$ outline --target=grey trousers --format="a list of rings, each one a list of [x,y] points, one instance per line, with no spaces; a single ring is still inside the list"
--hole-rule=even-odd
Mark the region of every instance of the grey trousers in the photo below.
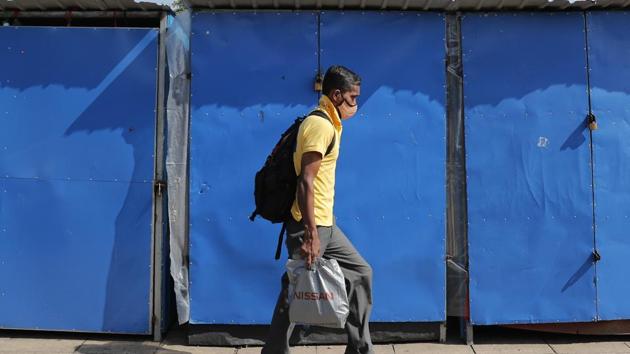
[[[372,306],[372,270],[369,264],[364,260],[337,225],[330,227],[317,227],[321,243],[320,257],[337,260],[341,268],[345,278],[349,304],[349,314],[345,328],[348,336],[348,342],[345,354],[362,353],[374,354],[368,324]],[[289,354],[289,341],[294,325],[289,322],[288,291],[288,278],[285,272],[281,280],[282,288],[274,312],[267,340],[261,354]],[[287,238],[285,242],[291,259],[301,259],[300,250],[304,234],[304,228],[301,223],[292,220],[287,223]]]

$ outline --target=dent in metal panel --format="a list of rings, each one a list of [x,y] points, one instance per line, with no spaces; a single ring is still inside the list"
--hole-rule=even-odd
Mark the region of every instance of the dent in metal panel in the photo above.
[[[275,262],[273,256],[280,226],[260,219],[253,223],[247,219],[254,207],[253,197],[254,177],[281,134],[297,116],[306,114],[318,101],[312,86],[317,70],[317,27],[315,13],[283,13],[218,12],[195,14],[192,24],[192,93],[190,182],[190,322],[235,324],[269,323],[276,301],[283,269],[282,262]]]
[[[597,265],[598,314],[600,320],[630,319],[630,305],[627,300],[630,295],[630,288],[625,271],[630,250],[630,244],[627,234],[630,227],[630,161],[630,88],[628,84],[630,77],[630,66],[627,60],[630,54],[630,12],[594,12],[588,14],[587,19],[592,110],[598,120],[598,129],[593,132],[595,197],[596,245],[601,258]]]
[[[588,112],[586,83],[583,18],[579,13],[535,14],[506,14],[468,15],[463,19],[464,73],[466,150],[467,154],[471,320],[476,324],[562,322],[589,321],[595,319],[594,271],[591,260],[593,241],[589,134],[584,118]]]
[[[374,298],[373,321],[441,321],[445,319],[445,150],[445,90],[444,86],[445,28],[444,18],[437,14],[395,13],[355,13],[323,12],[321,16],[321,54],[322,70],[333,64],[344,65],[356,71],[362,78],[358,115],[345,122],[337,171],[335,211],[338,223],[367,261],[372,265],[374,273]],[[347,38],[352,38],[352,46],[347,45]]]

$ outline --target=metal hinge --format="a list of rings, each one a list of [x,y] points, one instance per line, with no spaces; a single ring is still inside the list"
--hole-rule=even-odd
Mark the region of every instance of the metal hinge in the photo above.
[[[319,72],[318,72],[315,79],[314,86],[314,91],[321,93],[323,88],[323,77],[321,73]]]
[[[166,190],[167,186],[167,185],[164,181],[160,180],[156,180],[155,182],[154,180],[154,193],[158,196],[162,196],[164,190]]]
[[[597,262],[601,260],[601,256],[598,252],[597,250],[594,250],[592,255],[593,259],[593,262]]]
[[[589,113],[587,116],[588,126],[591,131],[597,130],[598,129],[598,125],[596,117],[593,113]]]

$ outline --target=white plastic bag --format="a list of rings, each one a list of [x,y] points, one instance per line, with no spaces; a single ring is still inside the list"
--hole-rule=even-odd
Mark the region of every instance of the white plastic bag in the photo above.
[[[349,311],[348,301],[343,274],[336,260],[317,258],[313,264],[312,269],[308,269],[304,260],[287,260],[286,268],[290,283],[289,288],[289,300],[290,306],[289,313],[290,321],[294,323],[339,328],[344,328]]]

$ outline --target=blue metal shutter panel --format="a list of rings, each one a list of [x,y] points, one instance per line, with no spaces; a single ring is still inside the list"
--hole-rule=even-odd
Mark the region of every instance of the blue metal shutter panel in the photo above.
[[[590,166],[590,140],[584,117],[588,112],[584,42],[584,20],[581,13],[521,13],[513,14],[466,15],[463,20],[464,83],[468,188],[470,288],[471,321],[475,324],[533,323],[590,321],[596,318],[594,274],[591,258],[593,244],[591,171]]]
[[[283,131],[299,116],[306,114],[317,102],[317,94],[312,90],[317,67],[317,21],[313,12],[260,12],[217,12],[194,14],[192,29],[192,75],[190,165],[190,323],[195,324],[265,324],[270,322],[280,287],[280,278],[284,270],[284,262],[273,260],[280,225],[258,218],[253,224],[248,218],[254,207],[254,177]]]
[[[445,47],[445,25],[443,16],[438,14],[355,12],[322,12],[321,17],[321,54],[322,70],[333,64],[344,65],[357,72],[363,78],[357,116],[345,122],[337,171],[335,212],[338,224],[374,269],[374,306],[371,320],[383,322],[433,322],[445,320],[445,168],[445,76],[444,69]]]
[[[625,271],[630,248],[628,233],[630,226],[630,182],[628,178],[630,163],[630,113],[627,108],[630,101],[630,68],[627,59],[630,54],[630,15],[626,12],[592,12],[587,15],[589,58],[592,110],[598,120],[598,129],[593,132],[596,238],[596,243],[601,259],[596,265],[598,302],[598,316],[600,320],[630,319],[630,305],[627,300],[630,295],[630,288]]]
[[[155,118],[157,31],[144,29],[109,29],[1,27],[0,41],[3,45],[0,66],[12,69],[3,71],[0,86],[0,104],[3,108],[0,160],[0,277],[2,285],[0,300],[0,328],[7,328],[148,334],[152,331],[150,310],[153,152],[155,135]]]

